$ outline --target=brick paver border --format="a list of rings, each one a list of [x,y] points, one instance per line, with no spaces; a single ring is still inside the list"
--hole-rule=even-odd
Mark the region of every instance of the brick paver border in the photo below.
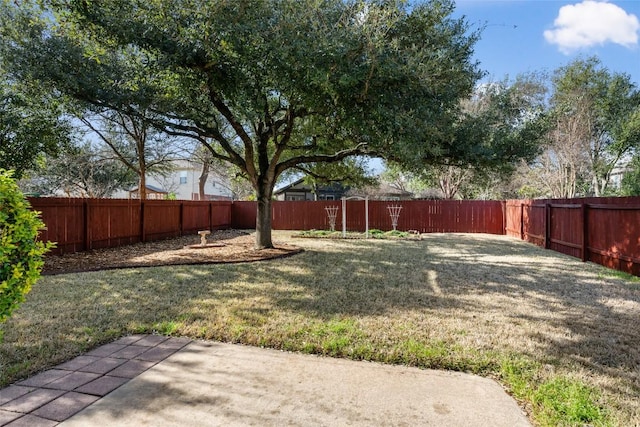
[[[18,427],[22,426],[39,427],[52,427],[72,416],[130,380],[175,353],[192,341],[186,338],[173,338],[156,335],[131,335],[102,346],[27,379],[16,383],[0,390],[0,427]]]

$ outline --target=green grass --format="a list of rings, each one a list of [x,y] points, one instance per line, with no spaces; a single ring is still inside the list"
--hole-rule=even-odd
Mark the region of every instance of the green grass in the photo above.
[[[396,230],[384,231],[377,229],[369,229],[369,237],[375,239],[406,239],[415,238],[415,236],[407,232]],[[338,239],[343,238],[343,234],[341,231],[319,230],[312,229],[298,232],[293,237],[322,238],[329,238]],[[349,239],[365,239],[365,233],[351,232],[347,232],[345,236]]]
[[[543,372],[542,366],[536,362],[516,355],[503,359],[500,368],[500,377],[504,383],[508,384],[514,396],[520,400],[530,402],[533,406],[534,419],[541,425],[553,426],[592,425],[609,425],[610,421],[601,405],[600,394],[595,387],[589,386],[582,380],[561,376],[554,376],[541,382],[537,377]]]
[[[133,333],[153,333],[215,340],[361,360],[476,373],[498,379],[530,414],[537,426],[640,425],[640,382],[637,371],[640,361],[640,329],[631,327],[640,317],[640,293],[623,278],[603,275],[604,269],[503,237],[460,235],[428,235],[422,240],[351,240],[297,239],[288,241],[306,248],[303,253],[290,258],[259,263],[129,269],[43,277],[20,308],[0,329],[6,337],[0,348],[0,385],[5,385],[66,360],[120,336]],[[288,235],[277,233],[276,239],[288,239]]]
[[[532,399],[535,406],[540,408],[537,417],[548,425],[603,425],[606,419],[602,408],[598,405],[599,393],[595,388],[587,386],[581,381],[568,378],[558,377],[546,381],[539,385],[533,394]]]
[[[640,290],[640,277],[618,270],[610,269],[601,269],[602,271],[597,275],[601,278],[617,278],[622,279],[628,283],[628,286],[635,290]]]

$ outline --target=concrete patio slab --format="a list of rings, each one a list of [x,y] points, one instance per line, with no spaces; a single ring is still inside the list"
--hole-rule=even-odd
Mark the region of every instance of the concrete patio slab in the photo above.
[[[268,425],[324,425],[328,426],[357,425],[508,426],[530,426],[528,420],[514,400],[493,380],[471,375],[296,354],[237,345],[208,342],[193,342],[61,424],[66,427],[138,426],[143,425],[165,426],[186,425],[213,426]]]

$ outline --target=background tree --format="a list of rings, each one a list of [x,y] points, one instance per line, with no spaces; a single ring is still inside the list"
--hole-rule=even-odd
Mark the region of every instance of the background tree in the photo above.
[[[568,197],[574,197],[576,176],[579,168],[577,151],[583,153],[588,161],[588,172],[591,183],[591,193],[597,197],[605,193],[609,184],[611,172],[621,158],[630,152],[640,141],[640,94],[628,75],[613,73],[603,67],[596,57],[577,60],[557,70],[553,78],[554,92],[551,100],[556,120],[556,126],[552,133],[553,145],[568,147],[563,152],[572,154],[563,167],[562,173],[569,176],[570,185],[567,193]]]
[[[149,173],[154,173],[160,176],[168,174],[172,169],[172,162],[181,156],[181,147],[176,141],[152,126],[149,112],[135,111],[122,112],[111,109],[89,115],[81,115],[80,120],[113,154],[115,158],[137,177],[139,198],[144,201],[147,197],[146,186],[146,178]]]
[[[540,151],[548,121],[545,111],[545,100],[546,88],[542,79],[536,75],[520,75],[513,83],[507,80],[479,85],[471,97],[460,102],[462,113],[450,129],[449,137],[450,155],[433,160],[419,158],[410,166],[412,171],[428,186],[439,188],[444,198],[451,199],[457,196],[468,197],[482,196],[489,197],[487,190],[489,184],[507,180],[516,169],[521,161],[532,161]],[[499,195],[495,192],[491,192],[495,196]]]
[[[417,195],[428,189],[429,185],[413,172],[409,171],[395,163],[385,163],[384,168],[379,177],[381,182],[387,184],[392,188],[399,191]]]
[[[621,195],[626,196],[640,196],[640,156],[636,154],[630,162],[628,166],[629,170],[624,174],[621,183]]]
[[[546,135],[545,150],[535,161],[521,167],[518,180],[522,183],[520,193],[527,196],[540,197],[569,198],[590,195],[601,196],[612,192],[609,188],[611,173],[616,166],[636,150],[640,140],[640,100],[638,90],[627,75],[609,72],[596,57],[578,60],[556,70],[550,80],[551,95],[547,109],[550,120],[550,127]]]
[[[67,148],[54,158],[44,157],[44,166],[32,174],[32,179],[19,183],[24,191],[45,195],[56,195],[62,193],[69,197],[109,198],[118,190],[129,188],[138,181],[138,176],[118,159],[114,155],[110,150],[96,148],[86,141],[83,145]]]
[[[589,181],[589,156],[584,143],[586,137],[580,115],[566,115],[561,112],[556,112],[551,120],[552,126],[545,136],[545,148],[542,154],[533,162],[521,166],[520,180],[524,183],[523,194],[532,197],[572,198],[578,194],[582,194]]]
[[[3,3],[1,15],[5,57],[17,78],[37,81],[77,99],[124,113],[135,104],[156,114],[156,125],[172,135],[194,137],[210,150],[212,157],[234,164],[251,182],[257,197],[256,247],[271,247],[271,198],[277,180],[286,170],[312,164],[341,162],[352,156],[377,154],[403,161],[418,157],[426,160],[467,154],[464,148],[453,147],[446,135],[459,109],[459,99],[467,97],[480,74],[471,59],[477,34],[468,34],[466,22],[450,17],[455,4],[448,0],[436,0],[415,5],[398,2],[346,2],[339,0],[290,2],[277,0],[224,2],[120,1],[71,1],[49,3],[52,13],[40,10],[35,2]],[[223,129],[233,129],[232,135],[224,134]]]
[[[208,181],[212,182],[216,185],[226,190],[230,193],[233,200],[246,200],[253,194],[253,190],[247,178],[240,173],[239,169],[232,164],[213,158],[210,151],[204,145],[196,145],[195,147],[189,146],[184,148],[191,153],[187,157],[202,166],[198,180],[199,196],[200,200],[204,200],[206,196],[205,186]]]

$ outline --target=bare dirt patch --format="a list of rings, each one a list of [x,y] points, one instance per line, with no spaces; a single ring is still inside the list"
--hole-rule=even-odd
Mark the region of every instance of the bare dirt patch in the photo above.
[[[197,234],[171,239],[142,243],[126,246],[59,255],[50,255],[45,258],[43,273],[47,275],[132,267],[142,267],[174,265],[252,262],[290,256],[298,253],[303,250],[295,245],[275,243],[275,248],[257,250],[254,248],[255,240],[253,233],[239,230],[219,230],[211,233],[207,238],[208,246],[199,248],[200,238]]]

